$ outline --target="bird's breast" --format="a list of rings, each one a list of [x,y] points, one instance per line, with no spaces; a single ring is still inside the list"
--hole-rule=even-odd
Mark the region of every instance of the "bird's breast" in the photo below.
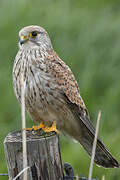
[[[37,61],[36,61],[35,57],[32,56],[31,57],[29,53],[27,56],[23,55],[21,59],[16,57],[13,70],[13,80],[14,90],[19,103],[21,103],[21,78],[22,74],[24,75],[25,89],[25,105],[26,109],[30,114],[35,121],[39,121],[39,119],[47,119],[52,120],[56,119],[57,113],[55,113],[55,109],[57,109],[62,106],[62,103],[58,100],[59,98],[58,86],[57,85],[51,77],[51,76],[50,72],[46,70],[46,65],[44,60],[43,62],[43,58],[39,58],[39,62]]]

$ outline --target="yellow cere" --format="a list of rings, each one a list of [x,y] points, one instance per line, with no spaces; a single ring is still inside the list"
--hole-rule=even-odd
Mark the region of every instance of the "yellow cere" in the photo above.
[[[27,38],[27,36],[21,35],[20,39],[21,37],[21,40],[26,40]]]

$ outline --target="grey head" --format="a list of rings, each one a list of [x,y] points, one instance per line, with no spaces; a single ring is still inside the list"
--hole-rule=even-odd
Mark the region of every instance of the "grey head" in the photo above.
[[[39,26],[35,25],[30,25],[32,26],[28,26],[23,28],[19,31],[19,47],[20,49],[24,47],[24,48],[28,48],[37,46],[41,46],[45,48],[45,47],[48,48],[52,48],[52,45],[48,34],[45,30],[45,29]]]

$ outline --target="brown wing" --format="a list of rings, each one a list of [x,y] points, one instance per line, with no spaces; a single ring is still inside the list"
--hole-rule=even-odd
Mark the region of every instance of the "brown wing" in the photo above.
[[[90,156],[92,152],[92,145],[94,140],[95,130],[90,120],[87,110],[83,101],[80,95],[79,87],[78,86],[73,74],[72,73],[68,66],[58,57],[56,53],[53,53],[55,54],[48,57],[46,62],[47,64],[47,66],[55,78],[56,81],[60,87],[60,90],[62,90],[63,94],[66,99],[66,101],[68,104],[71,110],[71,111],[74,115],[76,120],[79,122],[80,130],[82,134],[82,136],[79,135],[79,133],[74,136],[76,140],[78,140],[88,153]],[[116,160],[107,149],[100,139],[101,138],[98,138],[97,143],[95,158],[94,160],[97,164],[108,168],[109,167],[119,167],[119,163]]]
[[[52,73],[64,94],[65,98],[66,96],[66,100],[72,107],[72,104],[77,106],[76,111],[80,111],[76,114],[80,113],[80,118],[83,122],[85,126],[89,129],[89,130],[94,136],[95,130],[95,129],[92,124],[89,118],[88,112],[84,103],[80,95],[80,91],[77,83],[73,74],[68,66],[59,58],[55,52],[54,51],[54,56],[53,54],[47,57],[47,67],[51,70],[51,74]]]

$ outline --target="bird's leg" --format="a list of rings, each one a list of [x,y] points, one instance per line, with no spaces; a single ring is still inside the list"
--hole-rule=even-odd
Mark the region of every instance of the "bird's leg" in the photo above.
[[[31,131],[32,130],[36,131],[40,129],[44,129],[42,128],[46,126],[45,125],[44,122],[42,122],[37,126],[32,126],[32,128],[26,128],[27,131]]]
[[[45,126],[44,122],[43,121],[37,126],[32,126],[32,130],[36,131],[44,128]]]
[[[56,121],[53,121],[52,126],[45,126],[42,128],[44,132],[47,132],[45,133],[50,132],[54,132],[58,133],[58,131],[56,127]]]
[[[26,128],[27,131],[33,130],[36,131],[42,129],[43,131],[47,133],[50,132],[54,132],[58,133],[58,131],[56,127],[56,121],[54,121],[51,126],[49,126],[44,124],[46,123],[42,122],[37,126],[32,126],[32,128]]]

